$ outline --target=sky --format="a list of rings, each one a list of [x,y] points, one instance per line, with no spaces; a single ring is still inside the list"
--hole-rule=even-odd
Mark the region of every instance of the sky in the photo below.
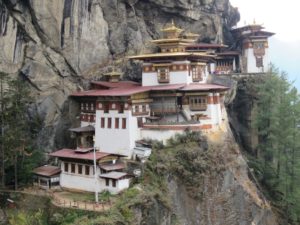
[[[300,24],[299,26],[300,18],[299,10],[300,6],[300,1],[298,0],[230,0],[233,7],[238,7],[241,17],[238,27],[243,26],[246,24],[253,24],[254,19],[257,24],[262,24],[266,29],[264,30],[276,33],[269,41],[270,58],[272,63],[282,71],[286,72],[290,81],[295,81],[294,85],[300,90]]]

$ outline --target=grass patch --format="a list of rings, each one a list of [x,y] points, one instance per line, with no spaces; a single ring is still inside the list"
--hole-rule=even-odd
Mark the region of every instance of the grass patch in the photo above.
[[[59,193],[59,195],[64,198],[66,198],[72,201],[91,202],[95,202],[95,193],[83,192],[63,192]],[[98,197],[99,201],[107,202],[113,200],[114,198],[116,198],[107,191],[103,191],[105,192],[98,193]]]

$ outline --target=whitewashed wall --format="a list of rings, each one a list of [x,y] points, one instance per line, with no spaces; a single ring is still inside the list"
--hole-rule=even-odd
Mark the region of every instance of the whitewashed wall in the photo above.
[[[125,155],[130,158],[132,155],[133,148],[135,147],[135,141],[140,139],[139,130],[137,122],[137,118],[132,116],[131,110],[124,110],[124,113],[120,113],[116,110],[109,110],[109,113],[106,113],[102,110],[97,110],[96,113],[95,147],[101,151]],[[112,120],[111,128],[107,128],[107,118],[111,118]],[[122,129],[122,118],[126,118],[126,129]],[[115,118],[119,118],[119,127],[117,130],[115,127]],[[101,128],[101,118],[105,118],[105,128]]]
[[[263,67],[256,67],[256,59],[254,55],[253,48],[249,48],[251,49],[245,49],[245,55],[247,58],[247,73],[260,73],[267,72],[269,69],[270,61],[269,56],[269,52],[267,47],[265,50],[265,54],[263,57]]]

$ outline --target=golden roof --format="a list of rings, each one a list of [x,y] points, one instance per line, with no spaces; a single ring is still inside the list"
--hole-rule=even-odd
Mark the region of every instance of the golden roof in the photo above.
[[[196,38],[200,36],[199,34],[191,33],[193,32],[191,32],[185,33],[185,36],[188,37],[192,37]]]
[[[186,44],[186,42],[190,43],[191,42],[195,42],[195,40],[193,39],[175,38],[165,38],[161,39],[151,40],[152,43],[157,43],[172,42],[176,43],[181,42],[185,42]]]
[[[161,29],[161,31],[166,32],[181,32],[184,30],[182,29],[181,29],[175,26],[174,22],[172,19],[171,25],[164,27],[166,28]]]
[[[128,57],[130,59],[142,59],[144,58],[163,57],[174,56],[172,57],[181,56],[196,56],[201,57],[199,56],[213,58],[217,56],[210,54],[205,53],[207,52],[168,52],[166,53],[160,53],[146,54],[134,56]]]
[[[103,75],[106,76],[121,76],[123,73],[116,71],[114,67],[113,68],[111,72],[104,73]]]

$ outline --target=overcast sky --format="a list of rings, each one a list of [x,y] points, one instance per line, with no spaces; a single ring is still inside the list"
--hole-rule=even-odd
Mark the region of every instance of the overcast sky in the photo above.
[[[246,24],[252,24],[255,19],[257,24],[263,24],[267,31],[274,32],[277,34],[270,39],[270,48],[271,60],[279,69],[288,73],[290,80],[296,80],[295,84],[300,91],[300,19],[300,15],[299,11],[300,7],[300,0],[229,0],[233,6],[238,8],[241,15],[241,19],[238,26],[242,26]]]

